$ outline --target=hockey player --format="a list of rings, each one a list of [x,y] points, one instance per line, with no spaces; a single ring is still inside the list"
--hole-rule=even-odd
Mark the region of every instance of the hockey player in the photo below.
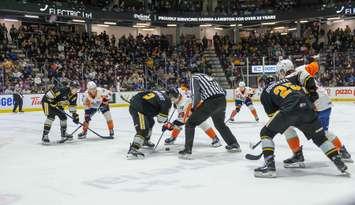
[[[132,97],[130,101],[129,111],[131,116],[133,120],[136,131],[132,144],[130,146],[127,156],[128,159],[135,159],[144,158],[144,154],[138,150],[143,146],[151,148],[155,146],[150,140],[152,129],[155,123],[154,118],[156,115],[158,123],[165,123],[168,118],[168,114],[172,104],[169,96],[162,92],[158,91],[144,91],[146,92],[141,92]]]
[[[271,117],[269,121],[262,129],[260,133],[260,137],[262,142],[263,153],[265,161],[265,165],[254,170],[255,177],[260,177],[269,178],[276,177],[276,171],[274,159],[274,144],[273,139],[276,134],[285,132],[288,127],[293,126],[301,130],[307,138],[312,140],[325,154],[335,165],[341,172],[346,173],[347,167],[342,160],[335,146],[326,138],[325,133],[319,120],[315,112],[312,107],[312,103],[308,99],[300,86],[292,84],[288,78],[282,79],[277,82],[272,82],[273,79],[268,78],[263,80],[266,85],[263,90],[261,96],[261,102],[266,113]]]
[[[82,139],[86,138],[88,127],[92,117],[98,110],[103,114],[106,121],[109,132],[109,134],[112,138],[114,136],[114,132],[113,128],[114,126],[109,106],[109,100],[112,94],[109,90],[99,87],[98,88],[94,81],[90,81],[87,85],[87,91],[85,92],[85,96],[83,100],[83,103],[85,107],[85,114],[83,126],[83,130],[82,132],[78,134],[78,139]]]
[[[42,107],[44,112],[46,116],[42,138],[42,144],[50,144],[50,141],[48,137],[51,127],[56,115],[60,120],[61,140],[64,141],[68,140],[72,140],[73,136],[66,134],[67,124],[67,117],[64,110],[65,107],[69,106],[69,110],[73,118],[73,122],[77,124],[79,121],[79,116],[76,112],[77,98],[77,93],[81,87],[77,81],[72,81],[68,86],[60,87],[56,87],[51,89],[46,93],[42,99]]]
[[[235,91],[235,110],[233,110],[230,116],[229,121],[234,121],[234,118],[237,113],[239,113],[240,110],[242,105],[245,104],[249,109],[257,122],[259,121],[259,119],[256,110],[253,105],[251,97],[255,94],[255,92],[252,88],[248,87],[247,88],[245,84],[242,80],[240,83],[239,81],[239,86]]]
[[[191,97],[191,93],[187,88],[187,87],[182,86],[184,87],[178,88],[180,89],[174,88],[169,89],[168,93],[169,93],[173,96],[174,96],[175,101],[173,101],[174,105],[177,109],[178,113],[178,118],[172,122],[168,122],[164,124],[162,132],[163,131],[168,130],[172,131],[171,136],[165,140],[165,144],[173,144],[176,139],[180,133],[182,128],[187,120],[191,113],[192,102]],[[213,128],[209,125],[207,121],[206,121],[202,123],[198,126],[212,139],[211,147],[217,147],[221,146],[221,145],[220,141],[215,132]]]
[[[308,92],[311,99],[314,103],[314,107],[318,114],[318,117],[326,134],[326,137],[330,140],[340,153],[343,161],[348,162],[353,162],[350,155],[340,140],[335,134],[328,130],[329,125],[329,121],[331,110],[332,105],[331,101],[324,88],[320,87],[313,78],[319,70],[317,62],[313,62],[309,64],[304,65],[294,69],[293,63],[289,60],[284,60],[277,64],[279,70],[278,74],[279,78],[283,78],[285,73],[287,77],[294,83],[298,84],[304,88]],[[304,159],[302,149],[297,133],[293,127],[289,127],[284,134],[290,147],[294,154],[291,158],[284,160],[284,166],[287,168],[292,168],[297,167],[301,168],[305,167],[304,163]]]

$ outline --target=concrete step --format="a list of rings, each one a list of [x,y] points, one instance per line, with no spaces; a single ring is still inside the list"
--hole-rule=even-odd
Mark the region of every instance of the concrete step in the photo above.
[[[211,76],[214,77],[225,77],[225,73],[212,73]]]

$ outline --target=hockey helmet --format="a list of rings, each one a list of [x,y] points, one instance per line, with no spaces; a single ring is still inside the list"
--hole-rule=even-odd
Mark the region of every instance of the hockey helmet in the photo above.
[[[69,83],[69,87],[71,91],[73,94],[78,92],[80,89],[80,83],[76,80],[74,80]]]
[[[239,87],[245,87],[246,85],[244,81],[240,81],[239,83]]]
[[[173,100],[171,101],[173,101],[179,98],[180,94],[177,88],[176,87],[172,87],[168,89],[166,93],[169,98]]]
[[[277,74],[277,76],[280,80],[281,79],[293,72],[295,70],[294,65],[291,60],[287,59],[286,59],[279,61],[276,66],[277,72],[276,70]]]

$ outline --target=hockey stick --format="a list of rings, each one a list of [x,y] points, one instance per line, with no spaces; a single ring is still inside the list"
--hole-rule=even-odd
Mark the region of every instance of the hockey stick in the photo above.
[[[155,151],[160,142],[162,137],[164,134],[166,130],[164,130],[161,134],[155,146],[152,151],[153,153]],[[170,121],[176,110],[177,109],[174,109],[167,122],[171,122]]]
[[[253,146],[251,142],[249,145],[249,147],[253,150],[261,144],[261,140],[260,140],[255,144]]]
[[[120,95],[120,97],[121,99],[129,104],[130,104],[130,101],[127,99],[122,95]]]
[[[245,157],[246,159],[251,160],[258,160],[262,157],[263,153],[262,153],[258,155],[246,154]]]
[[[110,136],[105,136],[101,135],[95,131],[88,127],[88,131],[89,130],[95,134],[99,137],[103,139],[114,139],[114,137]],[[68,117],[72,119],[73,119],[73,117],[64,111],[57,108],[55,108],[64,114]],[[79,121],[78,124],[81,124],[79,125],[84,126],[84,124]]]

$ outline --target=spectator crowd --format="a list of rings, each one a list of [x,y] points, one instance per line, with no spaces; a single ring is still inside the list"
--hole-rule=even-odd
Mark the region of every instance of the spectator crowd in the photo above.
[[[144,36],[140,34],[136,36],[129,35],[120,37],[110,36],[104,32],[99,34],[74,31],[70,26],[64,27],[36,24],[24,24],[17,28],[13,26],[7,29],[4,24],[0,26],[0,62],[1,92],[10,93],[16,85],[20,86],[24,93],[43,93],[51,85],[60,81],[79,80],[84,90],[87,81],[93,80],[100,85],[113,91],[122,90],[140,90],[144,88],[157,88],[175,85],[181,80],[186,78],[186,70],[196,68],[204,72],[209,72],[211,68],[203,55],[208,46],[208,41],[206,37],[201,40],[195,37],[180,35],[180,42],[177,46],[173,46],[166,36],[148,35]],[[268,32],[261,34],[252,31],[247,38],[242,38],[236,43],[228,36],[220,36],[216,34],[213,38],[213,46],[225,71],[227,79],[239,81],[242,77],[242,68],[246,63],[246,58],[249,58],[249,65],[261,65],[263,57],[266,65],[276,64],[280,56],[292,58],[296,65],[307,62],[307,57],[320,53],[321,57],[320,62],[322,70],[319,76],[321,83],[326,86],[347,86],[354,85],[355,32],[349,28],[324,31],[318,25],[305,25],[301,36],[290,35],[282,35],[276,32]]]
[[[140,90],[144,87],[167,86],[171,84],[175,84],[185,76],[187,67],[202,66],[201,60],[202,46],[195,38],[185,38],[182,34],[180,46],[173,47],[165,36],[148,35],[144,36],[140,34],[135,37],[131,35],[123,36],[117,40],[115,36],[108,36],[106,32],[90,35],[84,32],[75,32],[71,30],[53,26],[35,25],[27,24],[10,30],[9,38],[3,24],[0,28],[0,34],[2,34],[0,64],[2,68],[3,84],[2,90],[9,90],[19,83],[26,93],[37,93],[44,92],[49,84],[61,81],[78,80],[84,89],[87,81],[92,80],[96,81],[99,85],[115,91],[120,90]],[[19,53],[23,53],[24,58],[19,58]]]

